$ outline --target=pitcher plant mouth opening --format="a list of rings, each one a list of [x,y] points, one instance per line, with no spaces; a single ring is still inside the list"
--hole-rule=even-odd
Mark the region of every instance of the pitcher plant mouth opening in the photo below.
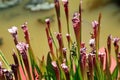
[[[101,12],[98,17],[98,20],[94,20],[91,24],[92,32],[90,32],[89,46],[90,47],[86,47],[86,43],[84,42],[83,41],[82,31],[83,27],[82,22],[83,24],[82,17],[82,0],[79,1],[79,7],[78,5],[79,10],[73,14],[73,16],[71,20],[72,24],[72,26],[70,25],[69,8],[69,1],[67,0],[62,0],[62,3],[58,0],[54,0],[55,9],[56,11],[56,15],[58,26],[58,32],[55,33],[55,36],[51,29],[51,22],[50,18],[45,19],[46,26],[45,30],[47,39],[47,41],[49,48],[46,58],[42,57],[42,59],[38,59],[34,53],[32,48],[30,36],[27,23],[26,21],[21,27],[22,31],[23,29],[24,37],[25,41],[23,42],[18,40],[18,28],[15,26],[13,26],[9,29],[8,30],[11,35],[12,35],[16,49],[17,50],[13,50],[13,55],[10,56],[13,57],[14,63],[12,64],[11,65],[5,57],[4,54],[1,50],[0,53],[0,57],[5,65],[5,69],[2,65],[2,62],[0,62],[0,80],[119,80],[120,78],[120,59],[119,44],[120,38],[118,37],[114,37],[110,34],[107,39],[106,44],[107,47],[104,47],[100,48],[100,38],[101,20],[102,14],[101,16]],[[60,13],[61,3],[63,6],[66,18],[66,25],[67,29],[65,34],[62,33],[62,24],[61,20],[62,20]],[[115,55],[114,59],[111,54],[113,54],[111,51],[112,45],[114,46]],[[74,33],[75,39],[71,36],[71,32],[70,27],[72,27]],[[66,40],[65,42],[62,35],[66,35]],[[88,53],[87,49],[89,48],[90,50]],[[67,46],[63,44],[67,43]]]

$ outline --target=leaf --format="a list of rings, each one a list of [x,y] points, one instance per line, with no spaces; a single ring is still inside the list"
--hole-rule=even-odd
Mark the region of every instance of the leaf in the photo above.
[[[117,79],[118,75],[118,66],[116,66],[112,74],[112,80],[113,80]]]
[[[46,71],[46,68],[45,64],[44,55],[42,59],[43,60],[38,59],[39,61],[39,67],[42,73],[43,76]]]
[[[46,68],[47,70],[48,80],[50,80],[52,78],[54,80],[56,80],[55,73],[53,69],[52,64],[51,65],[52,60],[50,56],[50,53],[48,53],[47,58],[47,64]]]
[[[79,65],[76,69],[76,72],[74,76],[74,80],[82,80],[82,77],[80,73],[80,68]]]
[[[7,60],[1,50],[0,51],[0,56],[3,61],[8,69],[11,70],[11,69]]]

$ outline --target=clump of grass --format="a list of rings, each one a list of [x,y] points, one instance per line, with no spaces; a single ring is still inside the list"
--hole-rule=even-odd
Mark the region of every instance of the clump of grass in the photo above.
[[[18,41],[18,31],[17,27],[14,26],[8,30],[11,34],[13,38],[17,51],[16,53],[13,49],[13,54],[14,64],[9,64],[1,50],[0,52],[0,56],[6,66],[6,68],[2,68],[2,63],[0,63],[0,80],[43,80],[41,79],[48,80],[119,80],[120,78],[120,58],[119,45],[118,43],[120,40],[119,38],[112,38],[111,34],[108,37],[106,45],[107,45],[107,48],[104,48],[102,54],[99,50],[100,31],[101,25],[100,27],[101,21],[101,14],[99,14],[98,20],[93,21],[92,24],[93,32],[91,32],[90,36],[89,47],[91,51],[87,54],[87,49],[84,42],[82,42],[82,33],[81,35],[82,27],[82,16],[81,7],[82,1],[80,0],[79,11],[75,13],[74,14],[72,19],[73,29],[75,36],[75,41],[72,40],[71,34],[69,28],[70,30],[69,19],[69,4],[68,0],[62,0],[63,2],[66,18],[67,29],[66,33],[66,37],[68,45],[69,46],[65,46],[64,44],[62,31],[60,15],[60,4],[59,0],[54,0],[57,17],[58,25],[58,32],[56,32],[56,38],[57,42],[55,42],[55,39],[53,33],[50,28],[50,19],[45,19],[46,25],[46,34],[48,42],[49,50],[47,55],[47,59],[45,62],[44,57],[43,55],[42,60],[38,59],[39,63],[37,63],[36,59],[31,46],[30,41],[30,37],[27,26],[27,23],[24,23],[21,27],[24,33],[24,37],[26,42],[22,42]],[[116,58],[115,57],[116,63],[116,65],[113,71],[110,70],[112,64],[111,61],[111,51],[112,39],[115,50]],[[59,44],[58,45],[58,46],[55,45]]]

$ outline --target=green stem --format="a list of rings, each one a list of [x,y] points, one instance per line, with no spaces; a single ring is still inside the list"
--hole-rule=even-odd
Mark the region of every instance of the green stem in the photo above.
[[[0,56],[4,63],[8,69],[8,70],[12,70],[11,69],[7,60],[1,50],[0,51]]]

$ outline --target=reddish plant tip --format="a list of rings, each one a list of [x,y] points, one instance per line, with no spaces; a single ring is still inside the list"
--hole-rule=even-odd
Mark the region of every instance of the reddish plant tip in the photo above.
[[[50,19],[48,18],[46,19],[45,20],[45,21],[49,30],[50,30]]]
[[[60,1],[58,0],[54,0],[55,3]]]
[[[46,20],[45,18],[45,22],[48,24],[50,24],[50,19],[48,17]]]
[[[70,42],[70,34],[66,34],[67,41]]]
[[[64,5],[64,7],[67,7],[68,5],[68,0],[62,0],[62,1]]]
[[[91,47],[95,46],[95,39],[90,39],[89,43],[90,47]]]
[[[26,25],[27,25],[27,22],[25,22],[21,27],[24,31],[24,32],[28,31],[28,29]]]
[[[63,39],[62,38],[62,34],[60,33],[56,33],[56,38],[59,40]]]
[[[112,35],[109,35],[107,41],[108,46],[110,44],[112,39]]]
[[[22,28],[24,32],[24,36],[26,40],[26,41],[29,45],[29,39],[30,41],[29,34],[27,24],[27,22],[25,23],[20,27]]]
[[[56,10],[59,10],[60,7],[59,0],[54,0]]]
[[[62,49],[64,46],[62,39],[62,34],[60,33],[56,33],[56,37],[58,41],[61,52],[62,50]]]

